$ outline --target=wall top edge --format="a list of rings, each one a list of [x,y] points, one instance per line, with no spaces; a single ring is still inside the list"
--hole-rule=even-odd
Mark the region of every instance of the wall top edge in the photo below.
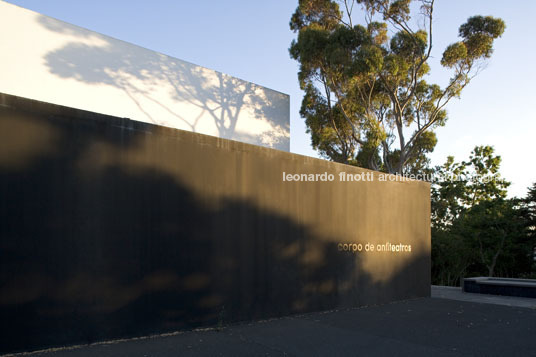
[[[271,156],[278,159],[297,161],[304,163],[311,163],[320,162],[337,172],[346,171],[359,174],[370,172],[374,175],[385,174],[382,172],[367,169],[303,155],[229,139],[173,128],[145,122],[138,121],[128,118],[124,118],[65,106],[22,97],[6,93],[0,92],[0,107],[16,109],[32,113],[46,113],[47,115],[65,118],[71,118],[95,121],[121,127],[130,130],[141,132],[148,134],[155,134],[179,138],[188,138],[193,141],[224,148],[233,151],[248,151]],[[425,181],[406,178],[395,182],[402,184],[421,184],[430,187],[430,183]]]

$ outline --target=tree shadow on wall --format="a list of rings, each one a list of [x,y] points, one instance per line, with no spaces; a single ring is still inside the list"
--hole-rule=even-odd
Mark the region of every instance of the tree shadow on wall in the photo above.
[[[31,101],[24,102],[18,108],[0,107],[0,152],[11,154],[0,157],[0,218],[0,324],[3,336],[0,352],[15,351],[82,343],[244,321],[382,302],[422,295],[412,284],[418,267],[426,266],[426,257],[416,257],[389,279],[380,284],[373,273],[362,270],[360,256],[338,252],[335,239],[314,234],[305,226],[276,211],[266,210],[240,198],[226,197],[217,208],[209,205],[175,175],[155,169],[135,170],[123,161],[116,165],[100,166],[87,160],[88,155],[99,161],[118,149],[126,158],[129,149],[141,147],[147,136],[159,134],[149,125],[122,120],[79,111],[64,112],[60,106],[43,105],[53,109],[43,112]],[[109,149],[93,153],[95,142],[105,143]],[[43,142],[36,144],[35,136],[50,133]],[[304,259],[311,251],[317,256],[315,260]],[[150,155],[160,155],[165,151],[154,151]],[[20,108],[34,108],[33,113]]]
[[[37,21],[48,30],[67,35],[73,39],[61,48],[48,53],[44,59],[51,73],[62,78],[70,78],[89,84],[103,84],[120,89],[134,103],[145,118],[131,118],[157,124],[206,133],[211,128],[216,127],[218,136],[221,137],[284,150],[288,150],[289,140],[288,106],[288,97],[282,94],[242,80],[132,45],[111,39],[41,15]],[[248,122],[240,127],[239,118]]]

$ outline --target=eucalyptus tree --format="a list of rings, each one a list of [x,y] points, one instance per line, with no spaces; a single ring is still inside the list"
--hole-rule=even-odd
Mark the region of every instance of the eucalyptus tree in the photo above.
[[[506,24],[499,18],[475,16],[459,27],[459,40],[448,46],[442,54],[441,64],[453,73],[445,87],[425,81],[425,76],[431,71],[428,62],[432,54],[434,0],[420,0],[413,4],[410,0],[300,0],[289,26],[298,34],[289,49],[291,57],[300,62],[299,83],[305,93],[300,112],[305,121],[312,140],[313,147],[325,157],[335,161],[362,166],[391,173],[405,173],[411,170],[418,170],[427,165],[426,154],[433,150],[437,142],[434,129],[445,124],[447,117],[445,107],[452,98],[459,97],[462,90],[481,69],[492,54],[494,40],[502,35]],[[362,23],[356,23],[356,18],[362,18]]]

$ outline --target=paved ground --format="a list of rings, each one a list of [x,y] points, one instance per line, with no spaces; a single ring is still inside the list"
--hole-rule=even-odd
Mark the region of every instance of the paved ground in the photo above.
[[[528,303],[511,298],[506,299],[511,306],[504,306],[505,299],[490,299],[486,296],[468,296],[458,291],[434,287],[432,296],[444,296],[450,299],[436,297],[411,300],[376,306],[303,315],[256,323],[231,326],[219,332],[211,330],[186,332],[178,334],[94,345],[35,354],[48,357],[67,356],[287,356],[491,356],[536,356],[536,308],[513,306]]]
[[[458,287],[432,286],[432,297],[442,298],[463,301],[482,303],[529,308],[536,309],[536,299],[507,296],[492,295],[468,293],[465,293]]]

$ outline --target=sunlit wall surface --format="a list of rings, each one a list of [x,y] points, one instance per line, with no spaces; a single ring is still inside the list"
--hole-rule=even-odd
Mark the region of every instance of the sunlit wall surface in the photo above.
[[[307,312],[361,306],[430,295],[430,184],[417,181],[381,180],[381,173],[243,143],[29,100],[0,94],[0,331],[0,353],[134,336],[205,326],[221,326],[231,323]],[[288,181],[299,174],[333,176],[333,181]]]
[[[282,150],[289,151],[289,96],[279,92],[127,43],[0,1],[0,92],[131,119],[144,122],[201,133]]]

